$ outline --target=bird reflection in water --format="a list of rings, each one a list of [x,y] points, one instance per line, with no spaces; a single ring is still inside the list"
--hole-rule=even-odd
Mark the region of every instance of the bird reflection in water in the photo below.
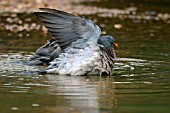
[[[59,113],[76,113],[101,113],[108,110],[111,111],[110,109],[114,109],[112,108],[116,107],[117,103],[114,92],[115,90],[114,78],[111,76],[75,76],[53,75],[47,75],[48,79],[53,85],[54,86],[49,89],[50,90],[49,92],[55,95],[56,95],[56,106],[47,108],[48,111]]]

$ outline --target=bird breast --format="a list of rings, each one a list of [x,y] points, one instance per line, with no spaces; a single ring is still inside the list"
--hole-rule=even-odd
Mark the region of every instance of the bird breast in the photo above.
[[[99,74],[99,69],[102,65],[101,64],[101,60],[102,58],[99,46],[97,45],[91,45],[83,49],[73,48],[71,48],[64,53],[60,54],[58,58],[51,62],[51,65],[49,66],[49,70],[47,70],[47,73],[56,73],[61,74],[78,75],[82,75],[94,72],[95,74]],[[50,66],[54,67],[50,69]],[[98,68],[98,72],[97,70]],[[98,73],[96,73],[97,71]]]

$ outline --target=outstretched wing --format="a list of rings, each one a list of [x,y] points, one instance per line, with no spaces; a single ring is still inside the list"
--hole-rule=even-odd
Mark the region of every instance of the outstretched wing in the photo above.
[[[64,49],[70,46],[78,47],[82,48],[87,46],[87,44],[92,43],[96,43],[97,45],[97,41],[101,34],[101,29],[90,20],[86,19],[83,17],[77,17],[71,14],[61,11],[53,9],[45,8],[39,8],[44,12],[36,12],[34,13],[41,21],[45,26],[62,49]]]

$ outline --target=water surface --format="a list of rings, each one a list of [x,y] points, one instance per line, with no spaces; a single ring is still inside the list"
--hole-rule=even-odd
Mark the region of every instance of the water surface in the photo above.
[[[115,64],[114,71],[112,76],[74,76],[52,75],[39,75],[35,73],[35,71],[44,67],[37,67],[23,66],[22,62],[30,57],[37,48],[45,43],[47,39],[50,39],[50,35],[44,31],[42,27],[35,17],[31,14],[24,13],[18,14],[5,13],[0,16],[1,25],[0,32],[0,110],[1,113],[9,113],[13,112],[20,113],[81,113],[122,113],[126,112],[133,113],[169,113],[170,109],[170,50],[169,52],[170,44],[170,26],[169,7],[169,2],[165,0],[163,1],[155,0],[157,1],[146,1],[138,3],[132,0],[125,1],[121,0],[122,1],[98,2],[93,2],[93,5],[100,7],[106,7],[110,9],[119,8],[126,11],[126,7],[130,7],[137,8],[131,12],[133,13],[113,15],[110,11],[109,13],[104,15],[100,13],[85,16],[95,21],[95,23],[99,25],[103,31],[103,34],[107,35],[112,35],[116,40],[119,45],[119,49],[116,49],[117,57]],[[169,17],[162,17],[166,15]],[[86,5],[90,5],[87,2]]]

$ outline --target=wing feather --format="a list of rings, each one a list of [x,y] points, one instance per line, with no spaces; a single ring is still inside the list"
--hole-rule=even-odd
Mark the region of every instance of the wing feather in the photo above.
[[[97,25],[96,25],[91,21],[82,17],[77,17],[71,14],[61,11],[53,9],[45,8],[39,8],[44,12],[35,12],[34,14],[38,17],[48,30],[56,41],[61,47],[63,49],[64,49],[72,45],[74,46],[78,45],[79,46],[82,44],[86,44],[89,40],[97,43],[97,41],[101,34],[101,31]],[[84,39],[86,40],[80,40],[80,39]],[[76,43],[77,40],[78,42],[79,44]],[[71,43],[74,42],[74,45]],[[82,47],[84,47],[83,45]]]

